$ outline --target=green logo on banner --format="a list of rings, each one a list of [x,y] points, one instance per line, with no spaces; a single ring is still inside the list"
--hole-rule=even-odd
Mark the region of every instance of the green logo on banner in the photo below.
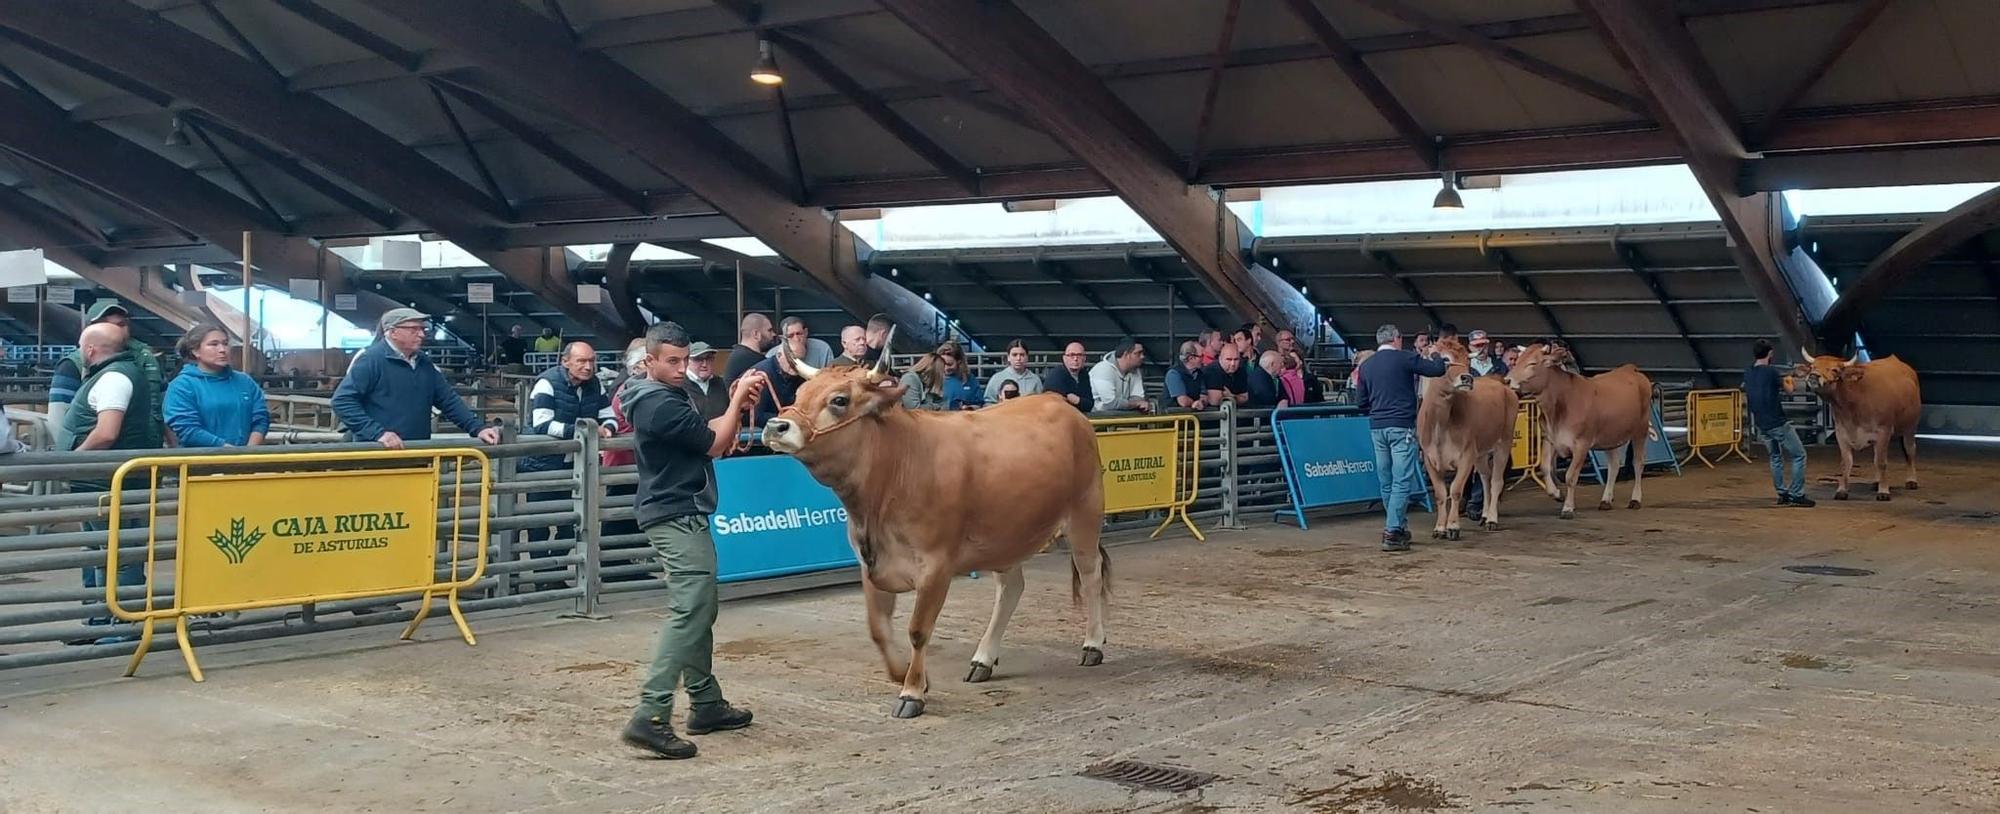
[[[235,518],[231,520],[229,532],[225,535],[221,530],[213,531],[208,539],[223,553],[231,564],[240,564],[248,554],[265,536],[261,529],[251,528],[247,532],[243,518]]]

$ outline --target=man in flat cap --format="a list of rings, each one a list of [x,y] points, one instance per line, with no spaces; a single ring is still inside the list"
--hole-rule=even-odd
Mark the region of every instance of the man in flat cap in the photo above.
[[[388,449],[403,449],[406,442],[430,439],[432,429],[431,411],[434,406],[448,421],[487,444],[499,443],[499,428],[488,426],[463,402],[421,347],[429,328],[429,316],[409,307],[388,310],[378,322],[378,340],[355,356],[331,401],[340,422],[357,440],[378,442]]]

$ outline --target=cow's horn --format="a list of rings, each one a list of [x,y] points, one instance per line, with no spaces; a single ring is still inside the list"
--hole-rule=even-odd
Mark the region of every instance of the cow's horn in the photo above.
[[[1815,362],[1815,358],[1802,346],[1800,350],[1801,355],[1805,362],[1809,364]]]
[[[884,339],[880,354],[875,365],[871,367],[866,375],[866,380],[871,383],[880,381],[886,374],[889,368],[889,359],[897,326],[892,324]]]
[[[817,376],[821,370],[808,364],[794,355],[787,344],[780,346],[783,348],[782,353],[802,378],[809,380]]]
[[[1858,350],[1851,358],[1844,363],[1845,366],[1851,366],[1857,364],[1860,360],[1860,353]]]

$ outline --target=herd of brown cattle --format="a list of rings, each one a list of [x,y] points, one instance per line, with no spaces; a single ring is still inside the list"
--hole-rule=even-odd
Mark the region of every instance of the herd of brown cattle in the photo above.
[[[805,381],[792,404],[763,428],[765,446],[794,456],[839,498],[849,513],[849,538],[861,566],[869,629],[891,680],[901,686],[894,714],[902,719],[922,714],[929,685],[924,653],[953,577],[975,571],[992,572],[998,588],[994,611],[965,680],[986,681],[998,663],[1000,639],[1023,593],[1023,563],[1061,536],[1069,541],[1073,598],[1086,609],[1082,665],[1102,663],[1110,564],[1099,543],[1105,505],[1094,431],[1087,419],[1059,397],[1041,393],[970,413],[905,410],[900,385],[881,365],[820,370],[794,360]],[[1434,537],[1457,539],[1463,491],[1473,472],[1486,482],[1483,528],[1498,530],[1498,507],[1521,395],[1536,397],[1541,415],[1543,480],[1570,520],[1582,461],[1591,450],[1613,451],[1599,508],[1608,510],[1625,450],[1642,462],[1651,427],[1652,381],[1631,364],[1586,377],[1565,345],[1531,344],[1505,379],[1472,376],[1464,345],[1449,339],[1437,346],[1450,360],[1446,375],[1426,382],[1418,418],[1418,436],[1435,495],[1442,498]],[[1843,462],[1836,499],[1846,499],[1854,451],[1874,445],[1878,500],[1890,499],[1884,473],[1888,443],[1899,436],[1909,461],[1908,488],[1916,488],[1914,433],[1920,404],[1916,373],[1894,356],[1867,363],[1822,355],[1793,372],[1831,406]],[[908,631],[909,656],[890,637],[897,594],[917,593]],[[1629,509],[1640,509],[1643,466],[1635,466]],[[1560,456],[1572,460],[1558,489],[1552,469]]]

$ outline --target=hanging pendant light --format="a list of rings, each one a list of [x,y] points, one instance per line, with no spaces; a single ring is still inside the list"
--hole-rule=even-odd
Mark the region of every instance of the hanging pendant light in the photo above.
[[[1445,171],[1442,175],[1442,189],[1438,192],[1433,201],[1433,208],[1444,210],[1462,210],[1464,206],[1456,185],[1455,172]]]
[[[760,84],[773,86],[782,84],[784,80],[775,60],[769,40],[759,39],[759,58],[750,76],[753,82]]]
[[[165,146],[174,147],[184,147],[190,145],[190,140],[185,131],[183,121],[179,115],[172,117],[170,131],[165,141]]]

